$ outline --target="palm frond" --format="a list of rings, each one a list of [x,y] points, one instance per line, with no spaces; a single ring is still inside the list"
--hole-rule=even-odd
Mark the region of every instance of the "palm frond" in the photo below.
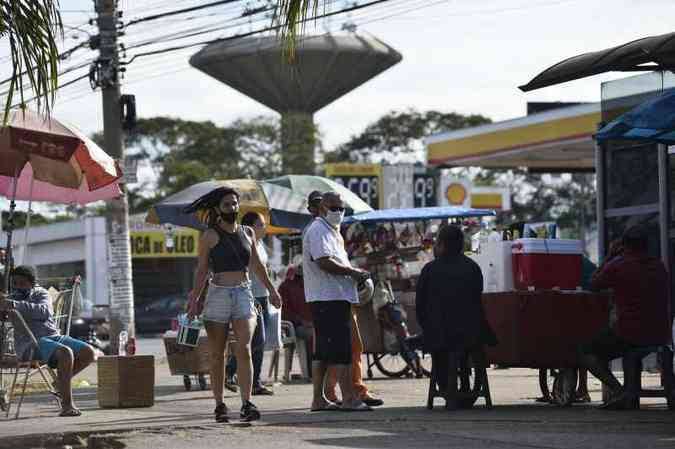
[[[58,0],[0,0],[0,39],[8,39],[13,67],[8,93],[5,102],[3,124],[7,121],[16,91],[18,91],[22,108],[25,102],[25,90],[29,87],[37,98],[37,110],[50,114],[58,84],[58,72],[59,54],[56,42],[58,36],[63,35],[63,31]]]
[[[284,51],[288,58],[289,62],[293,62],[295,55],[295,50],[298,39],[304,32],[306,23],[312,18],[316,18],[319,12],[319,6],[320,0],[277,0],[273,22],[279,27],[277,32],[284,43]],[[325,8],[326,4],[325,0],[321,0]]]

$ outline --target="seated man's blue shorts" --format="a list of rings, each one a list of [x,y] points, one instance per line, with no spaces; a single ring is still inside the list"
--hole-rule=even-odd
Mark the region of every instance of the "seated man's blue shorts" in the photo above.
[[[70,348],[75,356],[84,348],[88,346],[86,342],[67,336],[59,336],[45,337],[40,338],[38,342],[38,353],[40,360],[48,364],[52,368],[56,368],[57,362],[56,358],[54,356],[57,349],[61,347],[65,347]]]

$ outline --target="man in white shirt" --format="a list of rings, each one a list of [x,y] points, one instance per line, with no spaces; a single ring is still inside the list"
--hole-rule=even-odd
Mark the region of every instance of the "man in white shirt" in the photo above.
[[[351,333],[351,305],[358,303],[357,282],[368,277],[368,272],[351,266],[339,230],[344,215],[345,207],[338,193],[328,192],[323,194],[320,208],[320,216],[311,223],[304,233],[303,240],[303,256],[305,297],[312,310],[315,332],[315,348],[312,369],[313,392],[312,411],[338,410],[353,411],[365,411],[372,410],[355,395],[351,379],[352,348]],[[324,394],[324,385],[328,366],[335,366],[339,384],[344,397],[341,408],[327,400]]]

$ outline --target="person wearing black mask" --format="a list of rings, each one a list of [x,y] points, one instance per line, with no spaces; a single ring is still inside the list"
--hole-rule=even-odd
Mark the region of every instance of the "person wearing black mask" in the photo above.
[[[95,355],[94,349],[86,343],[68,336],[61,335],[54,319],[54,313],[48,292],[37,284],[36,275],[32,267],[26,266],[17,266],[12,270],[11,277],[13,287],[10,295],[5,299],[0,299],[0,310],[16,310],[25,321],[29,329],[38,341],[38,348],[34,347],[31,338],[22,325],[14,320],[15,336],[15,351],[20,360],[40,360],[53,368],[57,368],[58,380],[57,387],[62,406],[60,416],[76,417],[81,415],[80,410],[74,405],[71,382],[73,377],[94,361]]]
[[[184,213],[195,213],[198,219],[209,227],[200,238],[198,260],[194,286],[189,296],[189,318],[201,314],[205,323],[209,344],[211,385],[216,403],[215,418],[217,422],[228,422],[227,409],[223,401],[224,357],[230,322],[237,340],[237,374],[242,404],[240,418],[245,421],[258,420],[261,414],[250,400],[252,389],[252,365],[251,342],[256,323],[254,303],[248,272],[252,270],[269,292],[269,302],[276,307],[280,307],[281,300],[260,258],[255,242],[255,233],[250,227],[240,225],[236,222],[239,211],[239,193],[228,187],[221,187],[201,197],[185,209]],[[204,305],[201,301],[202,291],[210,277]]]

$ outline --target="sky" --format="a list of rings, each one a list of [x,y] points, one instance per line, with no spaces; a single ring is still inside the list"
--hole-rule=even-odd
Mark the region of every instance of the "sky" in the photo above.
[[[599,50],[647,36],[671,32],[675,3],[667,0],[487,0],[423,1],[395,2],[362,14],[362,21],[355,13],[351,18],[358,24],[358,32],[372,34],[398,50],[403,56],[402,62],[319,111],[315,117],[328,149],[346,140],[389,111],[411,109],[483,114],[494,120],[502,120],[525,115],[526,101],[599,101],[600,81],[626,76],[621,74],[603,75],[525,94],[516,89],[542,70],[565,58],[589,51]],[[147,61],[140,59],[128,66],[123,93],[135,94],[139,116],[144,117],[167,115],[193,120],[210,120],[224,125],[236,119],[276,113],[187,65],[187,59],[197,48]],[[101,97],[99,92],[92,92],[85,81],[66,90],[57,100],[54,113],[90,133],[102,129]],[[200,0],[121,0],[126,21],[160,11],[199,4]],[[147,37],[174,26],[175,22],[157,27],[155,23],[128,29],[125,39],[134,40],[134,33]],[[93,2],[86,0],[60,0],[63,11],[93,10]],[[62,15],[67,25],[77,25],[86,21],[94,13],[68,12]],[[338,16],[327,25],[337,29],[350,16]],[[310,26],[306,30],[321,32],[323,27]],[[78,42],[68,37],[66,47]]]
[[[624,74],[606,74],[524,94],[517,88],[554,63],[581,53],[600,50],[639,38],[673,32],[672,19],[675,15],[675,2],[667,0],[395,0],[383,6],[364,9],[362,13],[336,17],[315,27],[309,24],[307,32],[339,29],[344,22],[350,20],[356,23],[358,32],[372,34],[398,50],[403,56],[402,62],[321,110],[315,116],[326,149],[331,149],[390,111],[410,108],[484,115],[496,121],[525,115],[527,101],[599,101],[600,82],[628,75]],[[191,120],[209,120],[225,125],[236,119],[276,113],[189,66],[186,61],[198,48],[147,59],[141,57],[128,66],[122,90],[135,95],[139,117],[166,115]],[[102,129],[101,95],[84,80],[65,89],[58,95],[54,111],[55,116],[69,121],[89,134]],[[205,0],[120,0],[126,21],[158,12],[205,3]],[[85,22],[94,15],[91,0],[60,0],[65,25],[91,30]],[[130,42],[155,36],[191,24],[175,20],[152,22],[128,28],[124,40]],[[81,41],[83,34],[68,28],[64,49]],[[96,54],[84,51],[61,64],[65,69]],[[10,71],[6,48],[0,47],[0,76]]]

